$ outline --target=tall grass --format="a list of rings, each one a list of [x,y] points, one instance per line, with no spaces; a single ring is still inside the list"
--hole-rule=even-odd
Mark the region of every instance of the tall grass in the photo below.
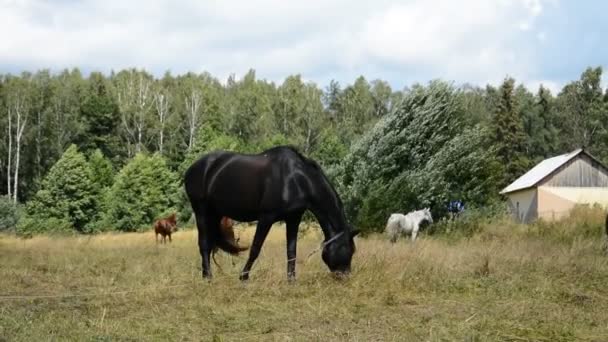
[[[173,244],[155,245],[153,233],[108,234],[64,237],[37,236],[27,240],[0,234],[0,291],[3,296],[25,296],[0,299],[0,337],[12,341],[67,340],[104,341],[144,340],[227,341],[402,341],[406,340],[425,341],[465,340],[474,341],[608,341],[608,258],[601,249],[603,212],[591,210],[579,210],[570,218],[558,223],[539,223],[529,226],[515,224],[504,218],[479,219],[475,232],[460,236],[455,233],[424,235],[414,244],[405,239],[391,245],[382,234],[358,239],[352,275],[347,281],[338,281],[330,277],[318,253],[307,259],[309,252],[316,250],[322,238],[318,229],[312,228],[298,241],[297,281],[293,285],[286,281],[285,229],[280,225],[274,227],[252,272],[251,280],[243,285],[237,278],[246,256],[236,257],[234,267],[230,256],[218,254],[222,272],[213,264],[215,277],[212,282],[202,281],[195,230],[176,233]],[[240,227],[241,243],[250,244],[253,227]],[[34,295],[57,296],[41,298],[29,297]]]

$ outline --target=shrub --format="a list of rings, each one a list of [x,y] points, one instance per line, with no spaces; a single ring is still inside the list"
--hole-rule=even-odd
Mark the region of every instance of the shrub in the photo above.
[[[0,196],[0,231],[9,231],[14,230],[18,223],[21,215],[21,209],[19,205],[14,203],[8,196]]]
[[[106,226],[125,231],[135,231],[150,227],[154,220],[171,212],[176,211],[179,193],[178,176],[168,168],[165,159],[157,154],[150,156],[143,154],[138,154],[122,168],[116,177],[114,183],[105,196],[104,201],[105,214],[102,221],[95,226],[100,227]]]
[[[42,182],[41,188],[27,205],[27,215],[37,222],[44,222],[44,220],[53,218],[58,220],[67,222],[79,231],[84,231],[84,227],[95,218],[97,211],[97,196],[96,189],[92,181],[92,175],[90,167],[84,155],[78,151],[76,145],[71,145],[57,162],[52,167]],[[25,227],[33,228],[30,221]],[[32,230],[38,231],[47,225]]]
[[[19,236],[26,237],[30,237],[35,234],[45,233],[58,234],[66,234],[72,232],[74,232],[72,223],[65,218],[47,217],[46,218],[35,216],[25,215],[19,222],[16,228],[16,231]]]
[[[468,238],[478,233],[483,232],[486,227],[491,226],[499,226],[504,222],[508,222],[508,211],[505,203],[501,202],[495,202],[495,203],[480,207],[470,207],[454,220],[444,219],[439,220],[434,224],[429,227],[429,234],[445,237],[456,240],[459,238]]]
[[[379,231],[391,212],[405,212],[430,206],[435,217],[441,217],[449,200],[456,198],[464,200],[467,206],[476,205],[481,206],[491,202],[497,195],[496,180],[500,173],[500,165],[496,162],[495,153],[488,145],[489,132],[481,126],[468,127],[458,91],[450,85],[440,82],[432,82],[428,87],[416,86],[393,112],[384,117],[353,146],[337,170],[335,179],[349,218],[363,229]]]

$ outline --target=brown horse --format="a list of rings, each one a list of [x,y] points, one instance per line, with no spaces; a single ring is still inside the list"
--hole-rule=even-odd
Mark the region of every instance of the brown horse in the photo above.
[[[169,216],[165,218],[157,220],[154,225],[155,234],[155,238],[157,243],[159,242],[158,237],[159,233],[161,236],[161,242],[166,244],[166,237],[169,236],[169,242],[172,242],[171,234],[178,230],[177,229],[176,218],[176,214],[174,213]]]
[[[223,216],[220,222],[221,233],[225,240],[230,241],[232,245],[237,246],[239,252],[244,251],[248,249],[248,247],[244,247],[238,246],[238,241],[239,243],[240,238],[236,238],[234,231],[234,222],[231,218]],[[217,247],[212,250],[212,257],[214,262],[219,268],[220,266],[216,260],[215,255],[220,247]],[[232,259],[232,265],[235,266],[234,259]]]

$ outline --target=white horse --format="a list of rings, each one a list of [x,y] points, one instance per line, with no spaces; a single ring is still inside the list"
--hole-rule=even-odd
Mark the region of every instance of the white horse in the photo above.
[[[391,242],[395,243],[399,235],[408,233],[411,234],[412,243],[416,238],[420,227],[420,223],[425,220],[430,223],[434,223],[431,214],[429,207],[424,209],[411,212],[405,215],[398,213],[391,214],[387,222],[385,230],[386,233],[389,237]]]

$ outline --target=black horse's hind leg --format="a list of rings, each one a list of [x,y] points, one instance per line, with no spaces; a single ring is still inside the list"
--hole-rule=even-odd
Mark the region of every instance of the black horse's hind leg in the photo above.
[[[251,247],[249,256],[247,261],[245,265],[239,278],[241,280],[249,280],[249,274],[253,264],[259,255],[262,246],[274,221],[261,218],[258,222]]]
[[[199,251],[201,255],[202,261],[202,274],[203,278],[211,279],[212,275],[210,263],[210,255],[213,247],[212,244],[210,234],[211,229],[213,229],[214,219],[200,212],[196,212],[196,220],[198,232],[198,237]],[[214,223],[219,225],[219,221]]]
[[[295,280],[296,257],[297,251],[297,238],[299,227],[303,213],[300,212],[289,217],[286,221],[287,260],[287,274],[288,280],[292,281]]]

